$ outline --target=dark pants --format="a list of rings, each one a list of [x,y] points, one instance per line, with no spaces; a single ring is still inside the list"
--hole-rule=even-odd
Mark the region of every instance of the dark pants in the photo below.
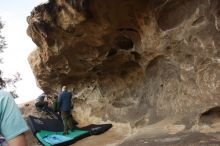
[[[66,112],[63,111],[62,110],[61,115],[63,121],[64,127],[64,134],[68,134],[68,130],[72,130],[73,128],[73,118],[71,112],[72,111],[64,111]]]

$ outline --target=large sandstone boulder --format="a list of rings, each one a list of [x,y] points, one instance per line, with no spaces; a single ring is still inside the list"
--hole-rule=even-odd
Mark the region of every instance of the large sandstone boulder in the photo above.
[[[177,115],[184,115],[183,121],[187,123],[192,123],[199,119],[200,115],[212,108],[214,108],[220,104],[220,30],[220,2],[217,0],[104,0],[81,0],[76,1],[72,0],[52,0],[47,3],[35,7],[27,19],[29,25],[27,32],[38,47],[35,51],[30,54],[29,61],[37,81],[38,86],[50,95],[59,92],[62,85],[68,85],[73,88],[78,97],[75,101],[75,109],[76,113],[81,119],[95,117],[110,121],[129,123],[135,127],[153,123],[170,116]]]

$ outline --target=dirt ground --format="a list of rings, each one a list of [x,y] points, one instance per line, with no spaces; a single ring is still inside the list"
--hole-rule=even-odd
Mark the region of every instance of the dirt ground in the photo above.
[[[183,132],[175,135],[164,135],[162,136],[149,138],[145,137],[137,137],[134,139],[124,142],[119,146],[220,146],[220,133],[210,134],[206,134],[195,132],[197,133],[192,132],[194,133],[189,132],[187,133]]]
[[[141,129],[137,129],[132,135],[126,138],[123,142],[116,146],[220,146],[220,123],[216,123],[212,125],[193,125],[192,127],[186,128],[188,126],[179,124],[180,125],[174,124],[182,117],[175,116],[163,120],[159,122],[145,127]]]
[[[139,128],[131,130],[129,124],[125,124],[113,123],[113,127],[109,130],[103,134],[94,136],[91,136],[78,141],[71,146],[220,146],[220,123],[216,123],[211,125],[195,125],[189,128],[182,124],[176,124],[176,122],[182,117],[174,116],[171,118],[167,118],[158,122],[154,124]],[[33,107],[33,102],[21,106],[21,110],[25,118],[29,115],[42,116],[43,113],[37,112]],[[42,146],[33,135],[31,131],[26,132],[26,137],[28,141],[29,146]],[[79,122],[79,128],[90,124],[101,124],[98,123]]]

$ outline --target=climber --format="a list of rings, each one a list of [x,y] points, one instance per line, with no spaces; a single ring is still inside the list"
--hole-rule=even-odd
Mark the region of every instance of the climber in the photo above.
[[[73,119],[71,112],[71,108],[73,107],[71,105],[72,101],[71,103],[72,97],[72,93],[67,90],[67,86],[63,86],[61,91],[58,97],[58,109],[59,109],[61,113],[61,117],[63,121],[64,129],[64,134],[68,134],[68,130],[72,130],[74,122]]]
[[[48,96],[44,93],[42,93],[42,94],[38,96],[35,102],[35,106],[38,111],[43,111],[48,107],[48,103],[49,102],[45,101],[45,98]]]

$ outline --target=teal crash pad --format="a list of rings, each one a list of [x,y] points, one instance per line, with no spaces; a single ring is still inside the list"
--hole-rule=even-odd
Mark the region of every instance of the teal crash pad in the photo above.
[[[63,135],[63,132],[57,132],[47,131],[41,130],[40,132],[36,133],[36,137],[41,141],[44,146],[51,146],[55,144],[59,144],[64,142],[72,140],[80,136],[88,133],[88,131],[81,130],[77,130],[69,131],[69,134],[65,135]]]

